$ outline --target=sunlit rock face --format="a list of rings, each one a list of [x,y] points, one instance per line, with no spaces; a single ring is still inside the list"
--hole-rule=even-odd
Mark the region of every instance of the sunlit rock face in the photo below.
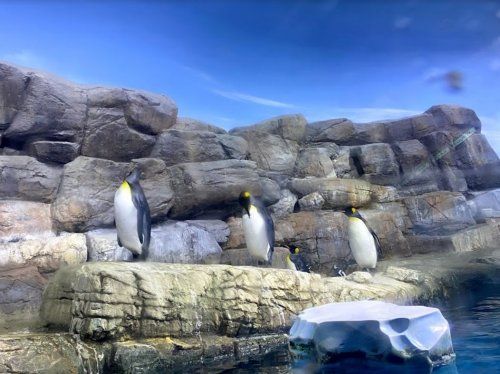
[[[334,303],[308,309],[301,313],[294,323],[290,331],[291,350],[299,354],[309,351],[314,353],[321,362],[334,360],[340,356],[357,355],[361,354],[368,357],[386,359],[390,359],[395,356],[405,360],[424,357],[431,362],[447,361],[454,355],[450,332],[449,325],[438,309],[420,306],[399,306],[394,304],[378,301],[355,301],[357,302]]]

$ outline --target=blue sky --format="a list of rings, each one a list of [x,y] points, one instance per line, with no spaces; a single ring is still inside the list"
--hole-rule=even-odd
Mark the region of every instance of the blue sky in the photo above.
[[[109,85],[143,89],[168,94],[178,103],[180,115],[198,118],[226,128],[253,123],[272,116],[288,113],[303,113],[310,121],[340,117],[347,117],[359,122],[399,117],[423,111],[437,103],[455,103],[473,108],[482,117],[485,134],[500,152],[500,1],[427,0],[248,1],[48,1],[0,0],[0,60],[47,70],[80,83]],[[451,90],[443,76],[452,71],[459,72],[463,78],[463,90]]]

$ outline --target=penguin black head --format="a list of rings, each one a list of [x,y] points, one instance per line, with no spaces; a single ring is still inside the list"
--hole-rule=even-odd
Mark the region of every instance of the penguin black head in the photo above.
[[[125,181],[126,181],[131,185],[136,184],[139,182],[141,174],[141,171],[137,168],[135,168],[132,172],[131,171],[125,179]]]
[[[350,207],[346,207],[343,212],[349,217],[353,216],[355,217],[359,216],[359,213],[355,207],[349,206]]]
[[[248,215],[250,214],[249,211],[251,203],[252,197],[252,196],[249,191],[244,191],[240,193],[239,198],[238,200],[241,207],[246,211]]]
[[[300,253],[300,251],[299,247],[298,247],[294,245],[287,245],[289,246],[285,246],[289,249],[290,254],[295,255],[296,255]]]

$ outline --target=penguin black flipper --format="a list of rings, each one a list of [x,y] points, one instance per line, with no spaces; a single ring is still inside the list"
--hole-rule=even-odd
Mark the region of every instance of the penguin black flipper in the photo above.
[[[374,239],[377,252],[377,256],[378,254],[379,258],[381,258],[383,257],[382,254],[381,246],[379,237],[378,236],[371,228],[367,226]]]
[[[275,238],[275,232],[273,219],[262,201],[259,199],[255,199],[255,204],[264,219],[266,228],[266,234],[269,246],[268,262],[272,264],[272,257],[274,252]]]
[[[150,211],[149,206],[143,191],[139,184],[133,187],[132,194],[132,199],[133,203],[136,208],[137,212],[137,232],[139,240],[142,245],[142,252],[141,257],[146,259],[148,252],[150,242],[151,222]]]
[[[310,264],[308,264],[302,255],[298,254],[299,255],[291,255],[292,259],[292,260],[296,266],[297,270],[303,272],[309,273],[311,272],[311,268]]]
[[[360,215],[359,216],[359,217],[365,224],[372,236],[373,236],[377,252],[378,257],[381,258],[383,257],[382,254],[381,246],[379,237],[378,236],[375,232],[368,224],[366,220]]]

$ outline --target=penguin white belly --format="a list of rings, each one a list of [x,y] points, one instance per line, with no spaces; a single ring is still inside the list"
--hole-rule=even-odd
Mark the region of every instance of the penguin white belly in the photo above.
[[[377,251],[374,238],[365,224],[361,219],[350,217],[349,219],[348,234],[349,243],[354,259],[359,266],[363,268],[375,268],[377,261]]]
[[[243,214],[243,225],[246,243],[248,249],[252,257],[262,261],[268,261],[269,244],[267,236],[265,220],[263,218],[255,209],[251,209],[250,216],[247,214]]]
[[[296,265],[295,264],[291,259],[289,256],[287,256],[286,261],[287,268],[290,270],[297,271]]]
[[[142,254],[142,245],[139,240],[137,226],[137,210],[133,203],[130,187],[122,185],[115,194],[114,202],[115,216],[115,222],[118,236],[123,246],[134,253],[138,254]]]

